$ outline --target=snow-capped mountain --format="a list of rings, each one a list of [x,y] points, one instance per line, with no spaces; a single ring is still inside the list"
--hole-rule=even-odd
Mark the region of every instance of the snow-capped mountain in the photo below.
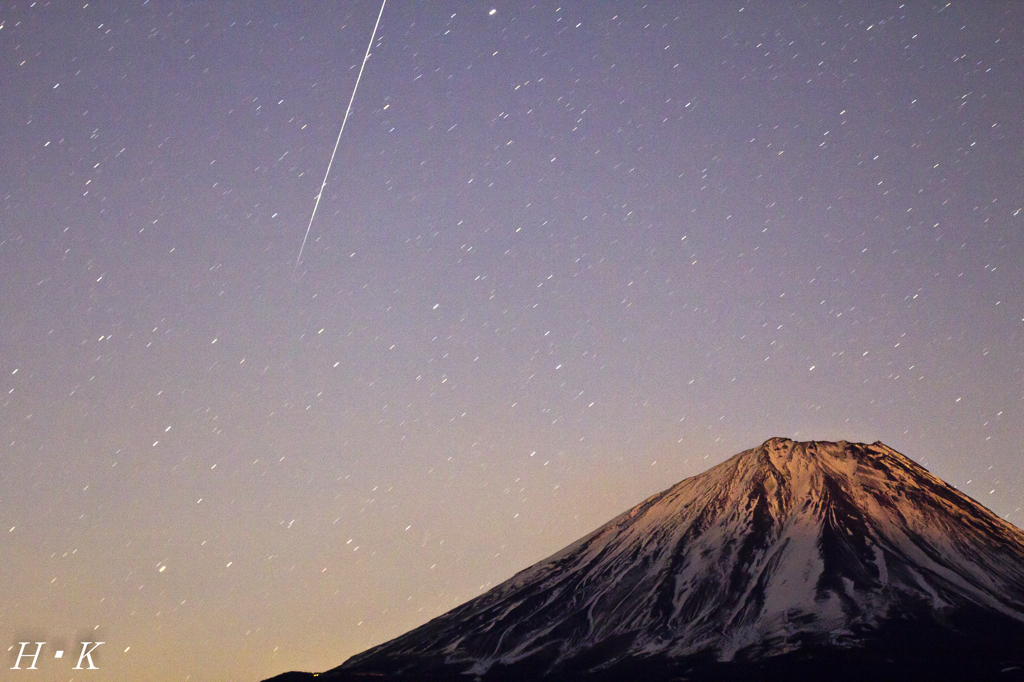
[[[1024,533],[883,443],[797,442],[776,437],[647,499],[585,537],[480,596],[406,634],[356,656],[321,679],[364,679],[382,672],[388,679],[579,680],[778,679],[796,674],[802,679],[1024,679]]]

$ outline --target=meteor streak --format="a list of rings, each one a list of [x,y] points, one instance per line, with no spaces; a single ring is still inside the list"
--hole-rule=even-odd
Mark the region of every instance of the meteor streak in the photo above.
[[[334,147],[320,190],[317,195],[313,209],[293,270],[293,275],[297,270],[312,224],[336,154],[345,125],[349,116],[363,71],[370,56],[370,52],[387,0],[383,0],[376,22],[359,71]]]

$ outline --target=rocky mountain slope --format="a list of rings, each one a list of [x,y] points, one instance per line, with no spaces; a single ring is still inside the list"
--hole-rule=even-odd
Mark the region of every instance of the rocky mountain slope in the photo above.
[[[562,680],[799,679],[1024,679],[1024,533],[883,443],[797,442],[776,437],[644,501],[587,536],[478,597],[408,633],[354,657],[317,679]]]

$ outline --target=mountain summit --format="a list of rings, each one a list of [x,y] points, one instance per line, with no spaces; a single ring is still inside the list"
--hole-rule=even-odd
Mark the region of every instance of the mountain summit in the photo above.
[[[904,456],[881,443],[803,442],[774,438],[647,499],[590,534],[484,594],[406,634],[351,658],[319,679],[354,680],[382,674],[389,679],[584,680],[798,679],[1024,679],[1024,533]]]

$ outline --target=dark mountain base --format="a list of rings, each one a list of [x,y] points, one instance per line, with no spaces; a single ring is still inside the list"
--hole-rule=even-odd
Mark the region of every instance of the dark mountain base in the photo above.
[[[1024,662],[1021,657],[965,658],[940,655],[920,655],[892,657],[876,652],[835,649],[815,655],[802,652],[778,656],[754,663],[728,663],[688,660],[685,664],[665,659],[628,659],[604,670],[585,672],[553,671],[545,675],[542,667],[522,665],[494,667],[483,677],[467,674],[461,666],[427,666],[411,668],[399,665],[398,669],[360,672],[334,671],[314,675],[310,673],[287,673],[266,682],[366,682],[372,680],[407,680],[419,682],[452,682],[460,680],[486,682],[522,682],[526,680],[549,682],[797,682],[977,682],[989,681],[1006,682],[1024,680]]]
[[[526,680],[541,680],[548,682],[786,682],[1016,682],[1024,679],[1024,664],[1005,661],[964,661],[937,659],[905,659],[897,661],[878,660],[850,653],[812,659],[784,656],[756,665],[730,664],[693,665],[682,668],[656,661],[634,661],[618,665],[613,669],[583,674],[566,673],[543,676],[539,671],[517,666],[513,669],[491,671],[486,677],[480,678],[451,669],[416,672],[408,671],[403,674],[341,672],[325,673],[315,676],[310,673],[287,673],[265,682],[367,682],[373,680],[407,680],[419,682],[449,682],[481,680],[485,682],[522,682]]]
[[[660,657],[622,659],[600,670],[585,670],[593,660],[566,660],[552,668],[556,654],[532,658],[507,666],[493,666],[483,677],[466,673],[467,665],[451,666],[439,661],[406,658],[377,661],[373,669],[344,671],[336,669],[314,676],[308,673],[290,673],[274,678],[272,682],[366,682],[370,680],[409,680],[419,682],[521,682],[532,679],[541,682],[784,682],[941,682],[1024,681],[1024,629],[1008,619],[983,622],[961,616],[955,620],[962,630],[956,635],[945,629],[907,622],[894,624],[864,639],[864,646],[849,648],[808,644],[792,653],[746,661],[721,662],[709,657],[690,656],[683,660]]]

